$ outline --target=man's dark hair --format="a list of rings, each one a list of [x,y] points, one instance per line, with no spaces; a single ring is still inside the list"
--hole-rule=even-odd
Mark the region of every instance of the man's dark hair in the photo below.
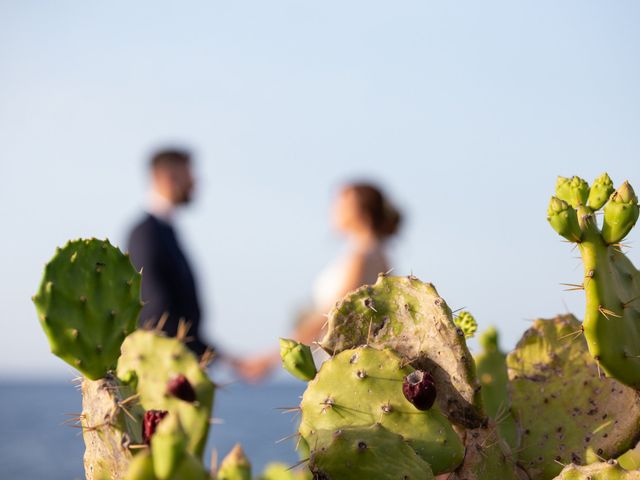
[[[150,167],[153,169],[189,164],[191,160],[191,154],[189,151],[180,149],[164,149],[156,152],[151,156]]]

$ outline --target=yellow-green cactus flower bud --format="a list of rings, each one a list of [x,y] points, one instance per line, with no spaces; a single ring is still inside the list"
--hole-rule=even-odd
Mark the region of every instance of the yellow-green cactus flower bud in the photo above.
[[[638,219],[639,214],[638,199],[633,189],[626,180],[619,189],[611,195],[610,199],[605,206],[602,233],[603,238],[607,244],[619,243],[629,232],[633,227]]]
[[[572,242],[580,242],[582,236],[582,232],[578,220],[576,210],[565,201],[556,197],[552,197],[549,206],[547,214],[547,218],[553,229],[563,237]]]
[[[466,311],[461,311],[456,318],[454,316],[454,322],[463,332],[466,338],[472,338],[477,330],[477,323],[475,319],[470,312]]]
[[[249,461],[240,444],[236,444],[228,455],[223,460],[218,471],[217,480],[251,480],[251,466]]]
[[[171,413],[163,419],[159,423],[154,434],[151,439],[151,448],[154,471],[157,477],[161,480],[166,480],[173,477],[177,470],[185,454],[187,446],[187,438],[185,433],[181,426],[177,415]]]
[[[297,378],[304,381],[309,381],[313,379],[317,372],[311,351],[309,346],[305,345],[294,340],[280,338],[280,353],[283,367],[290,373]]]
[[[592,185],[589,194],[587,202],[587,206],[595,211],[603,207],[609,198],[609,197],[614,190],[613,183],[607,173],[604,173],[596,179]]]

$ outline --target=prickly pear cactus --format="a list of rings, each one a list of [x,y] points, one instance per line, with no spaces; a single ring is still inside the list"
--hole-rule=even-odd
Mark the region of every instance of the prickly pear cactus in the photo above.
[[[640,442],[632,448],[617,458],[617,460],[620,466],[628,470],[640,470]]]
[[[207,437],[214,395],[214,386],[199,364],[194,354],[178,339],[165,337],[153,331],[139,330],[127,337],[122,346],[122,354],[118,362],[117,375],[123,382],[133,387],[139,395],[139,402],[145,410],[161,410],[176,414],[179,421],[187,436],[187,451],[201,459]]]
[[[562,236],[571,242],[577,243],[584,264],[584,281],[575,288],[586,291],[586,309],[584,321],[584,332],[591,354],[607,374],[636,389],[640,389],[640,274],[626,256],[622,253],[620,244],[635,224],[639,214],[638,199],[629,183],[625,181],[614,193],[612,181],[603,173],[590,189],[584,180],[574,177],[570,180],[560,177],[556,187],[556,196],[552,198],[548,213],[548,219],[552,227]],[[601,229],[596,219],[596,211],[605,206]]]
[[[640,471],[628,471],[623,468],[614,460],[604,462],[600,462],[585,466],[569,465],[563,469],[559,476],[554,480],[640,480]]]
[[[216,480],[251,480],[251,466],[247,457],[240,444],[236,444],[227,456],[223,459],[216,477]]]
[[[480,336],[479,341],[483,351],[475,357],[477,374],[482,387],[481,392],[484,406],[488,414],[497,425],[501,437],[514,450],[518,447],[519,439],[519,432],[511,411],[511,403],[508,388],[509,383],[506,360],[506,355],[499,349],[499,336],[497,331],[494,327],[490,327]]]
[[[70,241],[56,253],[46,266],[39,290],[33,298],[42,327],[48,337],[52,352],[92,380],[100,379],[115,367],[124,338],[136,328],[139,313],[141,309],[140,292],[141,276],[134,269],[128,257],[107,241],[93,239]]]
[[[105,378],[96,381],[84,379],[82,383],[83,410],[80,420],[83,437],[86,447],[84,457],[85,472],[87,480],[100,480],[105,477],[114,480],[122,479],[133,456],[128,446],[142,443],[141,430],[142,411],[135,400],[135,392],[112,376],[108,374]]]
[[[444,300],[438,294],[433,285],[422,282],[414,277],[392,277],[380,275],[375,285],[362,287],[346,296],[329,314],[328,331],[320,345],[329,353],[334,354],[363,345],[381,348],[391,348],[418,369],[430,372],[435,379],[438,390],[438,398],[440,407],[452,421],[469,428],[475,428],[481,425],[485,419],[481,406],[480,387],[475,374],[475,364],[466,344],[464,332],[454,324],[451,311]]]
[[[391,350],[378,350],[367,346],[343,351],[324,363],[315,379],[310,382],[302,398],[300,433],[310,448],[312,458],[323,448],[328,449],[337,432],[347,429],[358,429],[358,436],[367,445],[367,432],[373,435],[378,424],[391,434],[401,437],[406,445],[411,447],[422,461],[428,463],[435,474],[452,471],[461,463],[464,453],[462,442],[436,404],[428,410],[418,410],[403,394],[403,382],[414,370]],[[350,462],[354,459],[345,452],[342,458],[344,462]],[[368,468],[383,468],[383,465],[371,466]]]
[[[536,320],[507,358],[511,391],[512,407],[523,433],[518,459],[532,479],[550,479],[559,474],[563,464],[573,463],[584,464],[596,461],[600,458],[613,458],[634,445],[640,432],[640,400],[636,391],[611,378],[602,378],[597,365],[588,352],[579,321],[570,314],[547,320]]]
[[[378,423],[367,427],[338,429],[332,432],[321,432],[329,438],[321,440],[322,447],[314,449],[310,459],[309,466],[315,479],[328,480],[395,479],[418,480],[433,480],[434,476],[430,467],[401,436],[390,431]]]

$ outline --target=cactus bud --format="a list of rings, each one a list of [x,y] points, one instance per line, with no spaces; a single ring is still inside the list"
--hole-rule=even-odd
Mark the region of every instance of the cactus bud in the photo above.
[[[196,393],[191,384],[188,380],[183,374],[180,374],[175,377],[171,379],[167,382],[167,393],[177,398],[189,403],[194,403],[196,400]]]
[[[497,331],[495,327],[492,326],[488,328],[480,335],[479,340],[481,346],[485,352],[493,352],[498,350],[498,346],[499,336]]]
[[[151,437],[153,436],[156,430],[157,426],[160,422],[168,413],[167,411],[155,410],[149,410],[144,413],[143,422],[143,432],[142,434],[144,443],[148,445],[150,444]]]
[[[404,378],[402,388],[405,398],[419,410],[429,410],[433,405],[436,398],[436,387],[433,377],[426,371],[416,370]]]
[[[477,323],[474,317],[467,311],[463,311],[458,314],[458,316],[454,318],[454,324],[458,327],[464,332],[465,338],[472,338],[477,330]]]
[[[636,223],[639,215],[638,199],[633,189],[626,180],[619,189],[613,193],[604,208],[604,217],[602,231],[602,236],[607,244],[611,244],[619,242],[626,236]]]
[[[309,381],[313,379],[317,372],[311,351],[309,346],[305,345],[294,340],[280,338],[280,353],[283,367],[295,377],[304,381]]]
[[[614,190],[613,183],[607,173],[604,173],[596,179],[592,185],[589,194],[587,202],[587,206],[595,211],[603,207],[611,194]]]
[[[547,218],[553,229],[566,239],[573,242],[579,242],[582,237],[582,232],[579,225],[576,210],[565,201],[556,197],[552,197],[549,206],[547,214]]]
[[[159,424],[156,431],[151,440],[151,448],[154,471],[159,480],[166,480],[173,478],[186,452],[187,444],[187,437],[182,427],[178,418],[175,414],[169,414],[166,419]]]
[[[217,476],[218,480],[251,480],[251,466],[249,461],[240,445],[241,444],[236,444],[227,456],[223,459]]]
[[[579,177],[575,176],[570,179],[563,177],[558,177],[556,184],[556,195],[559,199],[563,200],[575,208],[581,205],[586,205],[589,194],[589,186],[587,182]]]

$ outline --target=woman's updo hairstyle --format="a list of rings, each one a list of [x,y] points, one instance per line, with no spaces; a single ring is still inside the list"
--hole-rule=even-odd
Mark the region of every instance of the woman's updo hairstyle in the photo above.
[[[401,213],[390,203],[379,187],[369,183],[354,183],[346,186],[346,189],[353,192],[358,206],[361,213],[369,223],[373,231],[378,238],[385,239],[390,237],[397,233],[401,223],[402,217]]]

